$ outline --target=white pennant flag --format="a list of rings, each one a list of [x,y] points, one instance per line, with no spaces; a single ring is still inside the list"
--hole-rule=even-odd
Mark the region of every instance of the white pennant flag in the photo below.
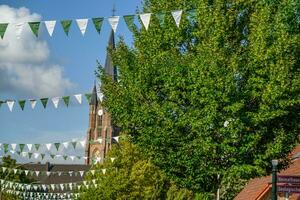
[[[53,184],[49,185],[51,186],[52,190],[55,190],[55,185]]]
[[[81,177],[83,177],[84,173],[84,171],[79,171]]]
[[[26,157],[28,153],[27,152],[23,152],[21,153],[23,157]]]
[[[37,101],[33,99],[31,99],[30,101],[29,99],[31,106],[31,108],[34,109],[36,105]]]
[[[91,170],[92,175],[95,175],[95,170]]]
[[[181,18],[182,16],[182,12],[184,11],[180,10],[176,10],[178,11],[173,11],[172,14],[173,17],[178,28],[180,25]]]
[[[15,150],[17,145],[18,144],[11,144],[12,150]]]
[[[142,22],[146,30],[148,30],[148,29],[150,22],[152,13],[143,13],[145,14],[141,14],[139,15]]]
[[[108,18],[109,23],[111,26],[114,32],[116,32],[119,21],[120,16],[113,16]]]
[[[21,23],[15,24],[16,34],[17,39],[20,39],[21,38],[21,34],[23,30],[25,23],[23,22]]]
[[[72,161],[74,161],[75,157],[76,156],[69,156]]]
[[[116,140],[116,142],[119,142],[119,136],[113,137],[114,140]]]
[[[58,176],[61,176],[62,174],[62,172],[58,172]]]
[[[102,169],[103,174],[106,174],[106,169]]]
[[[53,103],[55,108],[58,108],[59,100],[60,102],[60,97],[53,97],[52,100]]]
[[[96,180],[94,178],[92,181],[94,185],[96,184]]]
[[[67,149],[69,145],[69,142],[66,142],[62,143],[65,149]]]
[[[39,176],[40,171],[35,171],[36,176]]]
[[[111,158],[111,161],[114,162],[115,158]]]
[[[79,103],[80,104],[82,104],[82,94],[78,94],[74,95],[74,96]]]
[[[71,184],[70,182],[69,185],[70,190],[72,190],[73,186],[72,182]]]
[[[49,151],[52,146],[52,144],[50,143],[45,145],[47,146],[46,147],[48,151]]]
[[[12,112],[14,104],[15,104],[15,101],[13,100],[7,100],[7,102],[6,102],[10,111]]]
[[[15,154],[15,151],[14,150],[10,150],[11,153],[14,154]]]
[[[87,28],[88,23],[88,19],[76,19],[77,24],[83,36],[84,36],[85,33]]]
[[[81,140],[83,141],[80,141],[81,146],[84,147],[85,147],[86,143],[86,140]]]
[[[48,176],[52,175],[50,174],[52,173],[47,171],[46,174]]]
[[[30,152],[32,149],[33,144],[27,144],[27,147]]]
[[[42,187],[45,192],[47,189],[46,185],[43,184]]]
[[[102,143],[103,139],[102,141],[102,138],[98,138],[96,141],[100,143]]]
[[[60,184],[60,187],[63,192],[64,189],[64,184]]]
[[[51,37],[52,37],[53,32],[56,24],[56,21],[45,21],[45,25],[48,32]]]
[[[16,169],[13,170],[15,175],[17,173],[17,169]]]
[[[34,153],[34,157],[36,160],[39,156],[39,153]]]
[[[24,171],[26,176],[28,175],[29,171],[30,170],[26,170]]]
[[[5,172],[7,168],[6,167],[2,167],[3,174]]]

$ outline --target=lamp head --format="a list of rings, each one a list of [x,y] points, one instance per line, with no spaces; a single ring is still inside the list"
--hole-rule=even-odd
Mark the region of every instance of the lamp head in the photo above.
[[[278,160],[274,159],[273,161],[272,159],[272,166],[275,167],[278,165]]]

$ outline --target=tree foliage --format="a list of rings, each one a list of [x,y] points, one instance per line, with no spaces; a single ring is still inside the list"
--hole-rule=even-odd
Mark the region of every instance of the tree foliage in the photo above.
[[[110,158],[116,158],[113,162],[108,158],[103,164],[96,165],[92,170],[96,170],[95,175],[90,175],[86,177],[87,182],[96,179],[97,188],[91,187],[82,191],[79,199],[85,200],[83,199],[96,200],[101,199],[105,200],[118,199],[118,200],[125,199],[167,199],[188,200],[193,198],[193,193],[185,189],[180,189],[170,182],[162,172],[147,159],[142,155],[140,150],[138,150],[132,142],[124,141],[118,146],[114,146],[112,150],[109,154]],[[101,169],[107,169],[104,175],[101,170]]]
[[[300,103],[300,0],[265,0],[261,1],[243,0],[233,1],[165,0],[146,0],[143,12],[153,12],[149,30],[136,28],[134,32],[134,44],[131,48],[121,40],[118,44],[116,50],[111,50],[114,62],[119,68],[119,82],[114,82],[108,77],[100,73],[105,97],[104,105],[112,114],[117,125],[134,137],[134,141],[148,158],[172,180],[182,187],[204,194],[215,194],[218,187],[223,189],[223,199],[230,199],[239,189],[236,177],[243,182],[253,177],[264,175],[270,172],[270,160],[279,158],[282,168],[289,163],[288,155],[298,142]],[[170,14],[166,14],[164,23],[158,19],[156,13],[179,9],[185,9],[179,29],[177,28]],[[193,12],[187,12],[194,7],[197,15],[193,18]],[[235,189],[228,193],[228,185]]]

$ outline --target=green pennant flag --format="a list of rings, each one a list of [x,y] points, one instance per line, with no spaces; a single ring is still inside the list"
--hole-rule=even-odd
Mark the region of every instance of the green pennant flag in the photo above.
[[[131,32],[134,32],[135,27],[136,27],[134,23],[135,15],[128,15],[124,16],[124,19],[128,28]]]
[[[65,160],[69,157],[66,155],[63,156],[64,160]]]
[[[163,27],[165,24],[165,15],[167,14],[163,13],[157,13],[156,16],[159,21],[161,27]]]
[[[91,102],[91,98],[92,94],[88,93],[90,94],[85,94],[85,96],[88,102],[90,103]]]
[[[40,24],[40,22],[28,22],[29,25],[32,31],[37,38],[38,36]]]
[[[21,152],[23,152],[25,145],[26,144],[19,144],[19,148]]]
[[[8,25],[8,23],[0,23],[0,36],[2,40],[4,36]]]
[[[69,106],[69,104],[70,96],[64,96],[66,97],[62,97],[64,102],[67,107]]]
[[[92,18],[93,23],[96,30],[99,34],[100,34],[104,18]]]
[[[29,159],[31,159],[33,153],[29,152],[28,153]]]
[[[40,147],[40,144],[34,144],[36,150],[38,151]]]
[[[80,161],[81,157],[82,156],[76,156],[78,160],[79,159]]]
[[[17,151],[17,154],[20,155],[21,155],[21,151]]]
[[[45,154],[40,154],[42,159],[43,160],[45,156]]]
[[[60,143],[55,143],[53,144],[55,145],[57,152],[60,146]]]
[[[6,102],[0,100],[0,108],[2,105],[3,104]]]
[[[25,105],[26,101],[27,100],[19,100],[18,102],[20,107],[21,107],[22,110],[24,110]]]
[[[9,144],[3,144],[4,150],[5,155],[9,150]]]
[[[193,10],[188,10],[187,13],[187,17],[188,21],[192,24],[196,23],[197,14],[197,10],[195,9],[191,9]]]
[[[69,32],[72,22],[72,20],[63,20],[62,19],[61,24],[66,35],[68,36]]]
[[[48,101],[49,98],[44,98],[40,99],[44,108],[46,108]]]
[[[75,141],[76,142],[71,142],[72,145],[75,150],[76,146],[77,142]]]
[[[51,154],[50,156],[53,160],[55,156],[55,155]]]
[[[30,176],[33,176],[34,175],[34,171],[29,171]]]

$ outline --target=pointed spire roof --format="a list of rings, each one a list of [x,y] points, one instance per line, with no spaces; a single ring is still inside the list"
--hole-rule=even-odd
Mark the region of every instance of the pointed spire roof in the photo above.
[[[111,76],[115,82],[117,79],[117,69],[113,64],[112,59],[110,53],[107,53],[104,69],[104,70],[106,74]],[[108,48],[116,49],[115,48],[115,42],[114,33],[112,30],[111,32],[108,44]]]
[[[90,105],[97,105],[98,104],[98,100],[97,93],[96,83],[94,83],[94,85],[91,98]]]

